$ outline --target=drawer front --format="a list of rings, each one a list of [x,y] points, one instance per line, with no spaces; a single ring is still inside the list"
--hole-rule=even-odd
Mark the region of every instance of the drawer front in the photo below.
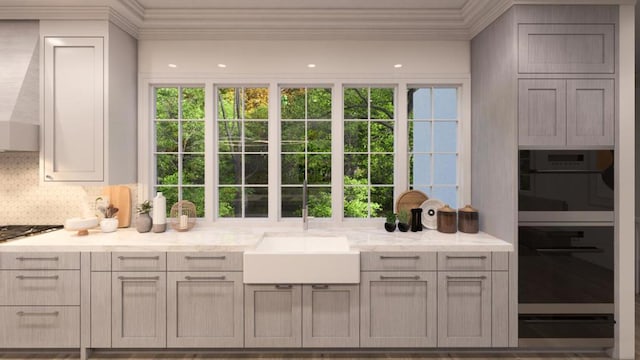
[[[404,271],[427,270],[436,270],[437,256],[435,252],[363,252],[361,255],[361,269],[364,271],[377,271],[381,270],[390,271]]]
[[[442,253],[438,253],[438,270],[455,271],[490,271],[492,268],[492,260],[490,252],[446,252]]]
[[[166,253],[162,252],[112,252],[112,271],[166,271]]]
[[[54,269],[75,270],[80,269],[80,253],[76,252],[63,252],[53,253],[49,252],[45,253],[31,252],[2,252],[0,255],[0,269]]]
[[[91,271],[111,271],[111,252],[91,252]]]
[[[4,270],[0,272],[0,305],[80,305],[80,272],[75,270],[64,270],[60,271],[48,270]]]
[[[242,271],[243,252],[171,252],[167,254],[167,267],[168,271]]]
[[[0,348],[80,348],[80,307],[55,307],[51,306],[43,307],[28,307],[13,306],[9,307],[0,307]]]

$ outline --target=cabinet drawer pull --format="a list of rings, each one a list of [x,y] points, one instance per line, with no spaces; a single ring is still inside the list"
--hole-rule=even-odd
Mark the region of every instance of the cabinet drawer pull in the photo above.
[[[185,259],[188,260],[225,260],[226,258],[226,256],[185,256]]]
[[[225,280],[226,278],[226,276],[185,276],[185,279],[188,280]]]
[[[419,280],[420,278],[421,277],[417,275],[413,276],[382,276],[381,274],[380,279],[383,280]]]
[[[394,259],[405,260],[416,260],[420,259],[420,256],[416,256],[418,255],[414,256],[380,256],[380,259],[383,260],[390,260]]]
[[[312,289],[329,289],[329,285],[325,285],[316,284],[312,285]]]
[[[45,175],[45,179],[49,180],[53,180],[53,177],[50,175]]]
[[[451,256],[447,255],[446,258],[449,259],[478,259],[482,260],[487,259],[487,256]]]
[[[447,279],[450,280],[483,280],[487,278],[486,276],[449,276],[448,274]]]
[[[46,276],[33,276],[19,275],[15,277],[20,280],[29,279],[51,279],[56,280],[60,277],[58,275]]]
[[[58,261],[59,259],[60,258],[56,256],[54,257],[17,257],[16,259],[20,261]]]
[[[158,256],[118,256],[118,259],[123,260],[158,260],[161,258]]]
[[[132,277],[122,276],[118,276],[118,279],[121,280],[159,280],[160,278],[159,276],[155,276],[143,277],[145,276],[139,277]]]
[[[19,316],[58,316],[59,314],[59,312],[58,311],[46,312],[30,312],[20,311],[16,313]]]
[[[275,285],[276,289],[292,289],[293,286],[289,284],[288,285],[286,284],[279,284]]]

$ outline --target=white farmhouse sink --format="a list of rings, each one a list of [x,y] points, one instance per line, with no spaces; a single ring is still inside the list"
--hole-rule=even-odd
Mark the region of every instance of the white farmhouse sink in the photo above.
[[[297,283],[322,284],[359,283],[360,271],[359,251],[350,250],[346,237],[337,236],[312,235],[303,233],[295,234],[275,234],[266,233],[255,249],[244,252],[243,270],[244,283],[258,284]]]

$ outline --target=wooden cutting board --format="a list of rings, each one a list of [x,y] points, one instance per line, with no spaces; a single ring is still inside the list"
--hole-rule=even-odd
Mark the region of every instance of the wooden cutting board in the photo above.
[[[117,185],[119,186],[107,186],[103,188],[103,195],[108,196],[111,204],[115,207],[119,209],[117,216],[120,228],[125,228],[130,226],[131,218],[131,193],[129,187],[123,186]]]
[[[402,193],[398,198],[396,202],[396,214],[403,210],[409,211],[409,216],[411,216],[410,210],[418,207],[429,198],[424,192],[417,190],[410,190]],[[411,217],[409,217],[409,223],[411,223]]]

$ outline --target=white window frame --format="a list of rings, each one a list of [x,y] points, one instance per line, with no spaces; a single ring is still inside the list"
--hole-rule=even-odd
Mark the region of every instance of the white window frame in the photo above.
[[[205,167],[205,216],[201,221],[209,224],[223,226],[243,221],[266,225],[299,224],[299,219],[292,218],[280,219],[279,176],[279,122],[271,119],[278,119],[280,103],[279,92],[280,87],[301,86],[319,86],[332,88],[332,135],[334,139],[332,143],[332,218],[316,219],[310,223],[312,229],[315,223],[328,224],[335,227],[352,227],[379,225],[382,219],[343,218],[343,152],[344,146],[342,92],[345,86],[396,86],[396,109],[394,199],[408,188],[408,141],[407,100],[406,95],[408,87],[431,86],[458,86],[459,133],[458,150],[459,154],[458,179],[460,204],[471,203],[471,153],[471,117],[470,74],[443,76],[425,76],[421,74],[407,74],[401,77],[392,76],[386,77],[333,78],[329,75],[325,77],[299,77],[293,78],[289,75],[265,79],[258,77],[250,79],[233,76],[219,78],[205,75],[195,78],[178,76],[167,79],[164,75],[145,74],[139,78],[138,98],[139,102],[138,113],[138,203],[151,198],[155,173],[153,157],[154,145],[152,122],[153,110],[153,87],[205,86],[205,163],[210,166]],[[219,87],[242,86],[255,86],[259,85],[269,87],[269,138],[277,141],[269,141],[269,218],[216,218],[214,191],[218,185],[214,169],[218,168],[214,162],[217,156],[217,149],[211,145],[217,135],[214,128],[215,89]]]

